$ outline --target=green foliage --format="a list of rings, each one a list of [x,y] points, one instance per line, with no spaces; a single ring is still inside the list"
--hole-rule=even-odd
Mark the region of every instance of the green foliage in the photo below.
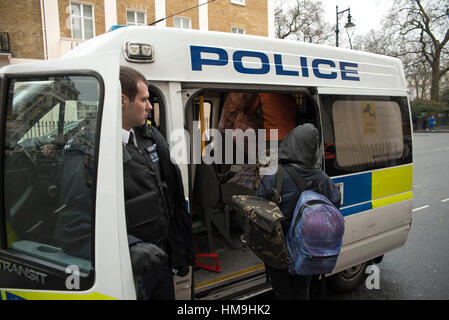
[[[412,113],[417,116],[422,116],[427,117],[433,114],[433,115],[438,116],[438,114],[446,114],[446,116],[449,112],[449,105],[441,102],[437,102],[424,100],[420,99],[415,99],[411,104]]]
[[[446,88],[441,89],[440,94],[440,103],[447,108],[449,108],[449,86],[445,87]]]

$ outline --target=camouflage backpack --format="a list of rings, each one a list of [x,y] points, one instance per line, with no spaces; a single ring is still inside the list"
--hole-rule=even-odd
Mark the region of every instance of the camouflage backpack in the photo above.
[[[283,176],[282,170],[278,170],[274,192],[272,201],[257,196],[241,195],[234,195],[231,199],[237,208],[241,218],[244,232],[241,238],[242,242],[242,248],[244,251],[248,247],[267,265],[279,269],[289,269],[290,261],[281,222],[285,218],[278,206],[281,191]]]

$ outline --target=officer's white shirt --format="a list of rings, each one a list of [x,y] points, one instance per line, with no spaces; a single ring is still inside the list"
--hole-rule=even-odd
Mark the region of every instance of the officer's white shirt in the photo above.
[[[122,128],[122,141],[124,145],[127,145],[129,140],[130,132],[133,132],[134,135],[133,138],[134,145],[137,147],[138,146],[137,144],[136,135],[132,127],[129,131]]]

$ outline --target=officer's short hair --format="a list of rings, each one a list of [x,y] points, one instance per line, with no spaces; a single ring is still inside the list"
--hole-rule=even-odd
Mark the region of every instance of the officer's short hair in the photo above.
[[[146,78],[143,74],[136,70],[130,67],[124,66],[120,66],[120,81],[123,94],[129,98],[131,102],[133,102],[137,93],[137,82],[141,81],[147,84]]]

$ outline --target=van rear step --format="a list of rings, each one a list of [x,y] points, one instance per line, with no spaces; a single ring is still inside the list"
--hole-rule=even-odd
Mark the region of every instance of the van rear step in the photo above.
[[[271,290],[271,285],[267,280],[264,265],[260,264],[255,266],[238,271],[224,276],[209,280],[195,285],[195,299],[202,300],[219,300],[242,299],[246,299]]]

